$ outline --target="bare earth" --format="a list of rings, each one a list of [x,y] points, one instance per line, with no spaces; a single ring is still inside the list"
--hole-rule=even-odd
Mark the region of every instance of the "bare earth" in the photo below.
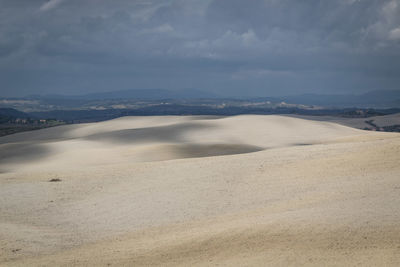
[[[126,117],[98,123],[63,126],[12,135],[0,138],[0,266],[95,266],[100,265],[161,266],[291,266],[311,265],[320,266],[400,266],[400,134],[362,131],[330,122],[314,121],[282,116],[249,116],[221,117]]]

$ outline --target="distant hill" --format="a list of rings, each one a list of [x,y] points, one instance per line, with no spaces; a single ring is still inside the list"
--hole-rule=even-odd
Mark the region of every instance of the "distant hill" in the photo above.
[[[12,108],[0,108],[0,117],[18,118],[28,118],[31,116],[26,113],[22,112]]]
[[[364,94],[358,95],[351,94],[333,95],[306,94],[290,96],[287,96],[279,98],[283,101],[290,103],[309,105],[315,105],[337,107],[400,107],[400,90],[376,90]]]
[[[31,117],[33,117],[32,116],[28,114],[17,110],[12,108],[0,108],[0,124],[8,123],[12,123],[13,122],[17,119],[27,119]],[[1,133],[0,136],[2,135]]]
[[[121,100],[144,101],[155,101],[174,100],[178,101],[183,100],[198,100],[207,103],[205,100],[220,101],[232,100],[237,101],[248,101],[253,102],[268,101],[272,103],[276,103],[285,102],[291,104],[318,106],[330,108],[400,108],[400,90],[377,90],[358,95],[352,94],[332,94],[328,95],[320,94],[305,94],[284,96],[268,97],[234,97],[222,96],[207,92],[189,89],[185,90],[149,89],[134,89],[132,90],[122,90],[69,96],[63,95],[32,95],[22,99],[39,100],[40,104],[61,106],[66,109],[81,107],[91,102],[96,101],[93,105],[97,104],[101,101],[112,101],[117,102]]]
[[[195,99],[218,98],[218,96],[212,93],[189,89],[185,90],[178,90],[156,89],[134,89],[130,90],[121,90],[105,92],[93,93],[81,95],[68,96],[60,95],[45,95],[40,98],[55,99],[64,99],[99,100],[127,99],[146,100],[152,100],[175,99]]]
[[[400,107],[400,90],[385,91],[381,90],[377,90],[359,95],[349,94],[335,95],[305,94],[270,98],[266,99],[274,102],[281,101],[294,104],[315,105],[334,107]],[[210,93],[197,90],[177,90],[155,89],[136,89],[134,90],[122,90],[109,92],[85,94],[86,95],[76,96],[77,99],[96,100],[125,99],[150,100],[177,99],[219,99],[226,98]]]

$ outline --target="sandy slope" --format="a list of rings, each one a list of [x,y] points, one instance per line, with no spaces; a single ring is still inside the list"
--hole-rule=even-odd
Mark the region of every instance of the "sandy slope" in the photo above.
[[[337,123],[343,125],[352,127],[360,129],[371,129],[371,125],[365,122],[367,121],[371,121],[375,124],[380,127],[391,126],[396,125],[400,125],[400,113],[391,114],[380,116],[376,116],[364,118],[351,118],[332,116],[317,116],[295,115],[287,115],[292,117],[320,121],[327,121]]]
[[[99,123],[65,126],[7,136],[0,139],[0,264],[7,265],[160,265],[182,266],[197,265],[323,265],[400,265],[400,134],[368,132],[326,122],[319,122],[279,116],[238,116],[224,118],[210,117],[127,117]],[[62,182],[48,182],[56,177]]]

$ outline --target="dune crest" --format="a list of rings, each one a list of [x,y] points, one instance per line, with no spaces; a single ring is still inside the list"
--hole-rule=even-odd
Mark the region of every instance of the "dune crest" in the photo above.
[[[312,144],[334,140],[340,137],[359,135],[365,135],[365,132],[331,123],[317,122],[281,116],[269,116],[243,115],[234,117],[180,117],[174,116],[156,117],[125,117],[103,122],[78,125],[71,125],[12,135],[0,138],[0,169],[19,171],[37,169],[60,170],[67,168],[84,168],[91,165],[108,164],[112,162],[138,162],[236,154],[260,151],[269,148]]]

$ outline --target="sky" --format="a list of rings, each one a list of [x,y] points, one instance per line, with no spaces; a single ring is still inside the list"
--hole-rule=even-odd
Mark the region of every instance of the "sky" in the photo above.
[[[71,95],[118,90],[158,88],[162,89],[199,90],[225,96],[274,96],[310,93],[323,94],[359,94],[373,90],[400,90],[400,0],[180,0],[0,0],[0,96],[21,96],[33,94],[62,94]]]

